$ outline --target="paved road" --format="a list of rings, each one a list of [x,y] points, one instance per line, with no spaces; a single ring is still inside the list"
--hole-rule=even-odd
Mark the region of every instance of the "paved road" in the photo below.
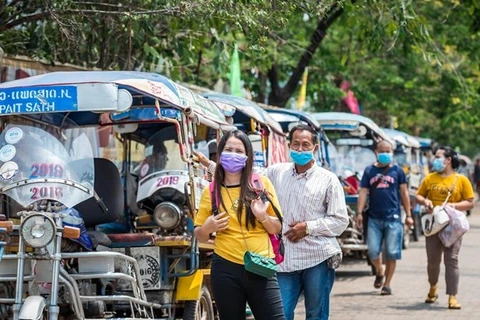
[[[480,319],[480,204],[477,204],[469,218],[471,227],[470,231],[465,235],[460,255],[460,286],[458,298],[463,310],[448,310],[448,297],[445,293],[444,271],[443,264],[440,279],[440,297],[436,303],[432,305],[425,304],[424,300],[429,287],[426,270],[426,263],[425,242],[423,236],[419,242],[411,242],[409,249],[403,251],[403,259],[398,263],[397,268],[392,284],[393,296],[379,296],[379,290],[373,288],[374,277],[370,275],[370,269],[364,261],[347,261],[338,269],[336,282],[331,296],[331,320],[346,320],[355,319],[382,320],[405,319],[427,320]],[[296,320],[305,319],[303,301],[300,301],[296,312]]]

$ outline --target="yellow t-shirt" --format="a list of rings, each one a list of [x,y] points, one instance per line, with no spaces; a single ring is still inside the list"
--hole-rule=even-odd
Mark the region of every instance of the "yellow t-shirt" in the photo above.
[[[431,200],[434,206],[442,205],[448,195],[449,191],[455,183],[452,194],[447,202],[454,203],[465,200],[474,198],[474,192],[470,181],[463,175],[455,173],[447,177],[443,177],[437,173],[432,173],[426,176],[417,192],[420,195]],[[458,175],[457,181],[455,182],[455,177]]]
[[[244,265],[244,255],[247,250],[245,240],[249,250],[264,256],[275,257],[273,251],[268,234],[260,222],[256,220],[256,226],[252,229],[250,224],[248,231],[245,225],[245,220],[246,210],[244,209],[242,213],[242,226],[245,237],[244,241],[236,210],[231,208],[233,203],[230,201],[229,194],[234,203],[239,197],[240,193],[240,187],[228,187],[228,194],[225,187],[221,187],[221,195],[227,210],[219,203],[218,213],[227,212],[230,217],[228,228],[216,233],[214,252],[223,258],[234,263],[240,264]],[[211,203],[210,192],[208,187],[203,190],[198,212],[194,222],[195,226],[201,226],[209,216],[213,215]],[[276,208],[281,212],[280,206],[273,186],[271,182],[267,177],[261,176],[263,184],[268,193],[271,200]],[[271,216],[276,217],[275,213],[271,204],[266,211]]]

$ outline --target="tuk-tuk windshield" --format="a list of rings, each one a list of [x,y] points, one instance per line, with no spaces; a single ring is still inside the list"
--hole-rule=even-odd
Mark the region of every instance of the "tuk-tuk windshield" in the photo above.
[[[407,154],[404,152],[394,152],[394,160],[395,164],[396,164],[402,167],[406,165],[407,165]]]
[[[345,170],[350,170],[354,172],[359,174],[359,177],[363,176],[364,170],[366,167],[372,164],[376,161],[376,156],[374,152],[370,148],[359,146],[341,145],[343,146],[337,146],[338,152],[338,168],[341,172],[337,173],[344,178]]]
[[[87,135],[83,129],[53,129],[48,132],[40,128],[27,125],[10,124],[2,132],[0,136],[0,186],[3,192],[21,205],[25,207],[37,201],[46,200],[52,200],[57,201],[70,208],[83,201],[93,196],[94,174],[94,166],[92,148]]]
[[[164,171],[181,170],[187,170],[187,164],[182,160],[176,130],[174,126],[170,126],[160,130],[153,135],[151,137],[146,144],[144,154],[144,160],[140,168],[140,177],[143,178],[153,173]]]

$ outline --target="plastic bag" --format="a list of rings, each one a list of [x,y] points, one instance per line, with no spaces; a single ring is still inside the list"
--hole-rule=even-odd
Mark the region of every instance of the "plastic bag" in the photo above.
[[[470,227],[468,220],[464,212],[454,209],[453,207],[445,206],[445,210],[450,218],[450,222],[443,230],[439,232],[439,237],[445,247],[450,247],[468,231]]]

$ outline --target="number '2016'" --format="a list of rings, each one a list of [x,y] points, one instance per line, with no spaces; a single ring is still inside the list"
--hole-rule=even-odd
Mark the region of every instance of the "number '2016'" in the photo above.
[[[51,164],[43,163],[39,164],[37,163],[33,163],[31,169],[31,178],[36,178],[41,177],[39,178],[49,177],[58,178],[62,178],[64,173],[63,167],[59,164]]]
[[[63,192],[61,187],[41,187],[39,188],[35,187],[30,189],[31,194],[32,192],[31,199],[35,200],[44,199],[59,199],[63,197]]]

